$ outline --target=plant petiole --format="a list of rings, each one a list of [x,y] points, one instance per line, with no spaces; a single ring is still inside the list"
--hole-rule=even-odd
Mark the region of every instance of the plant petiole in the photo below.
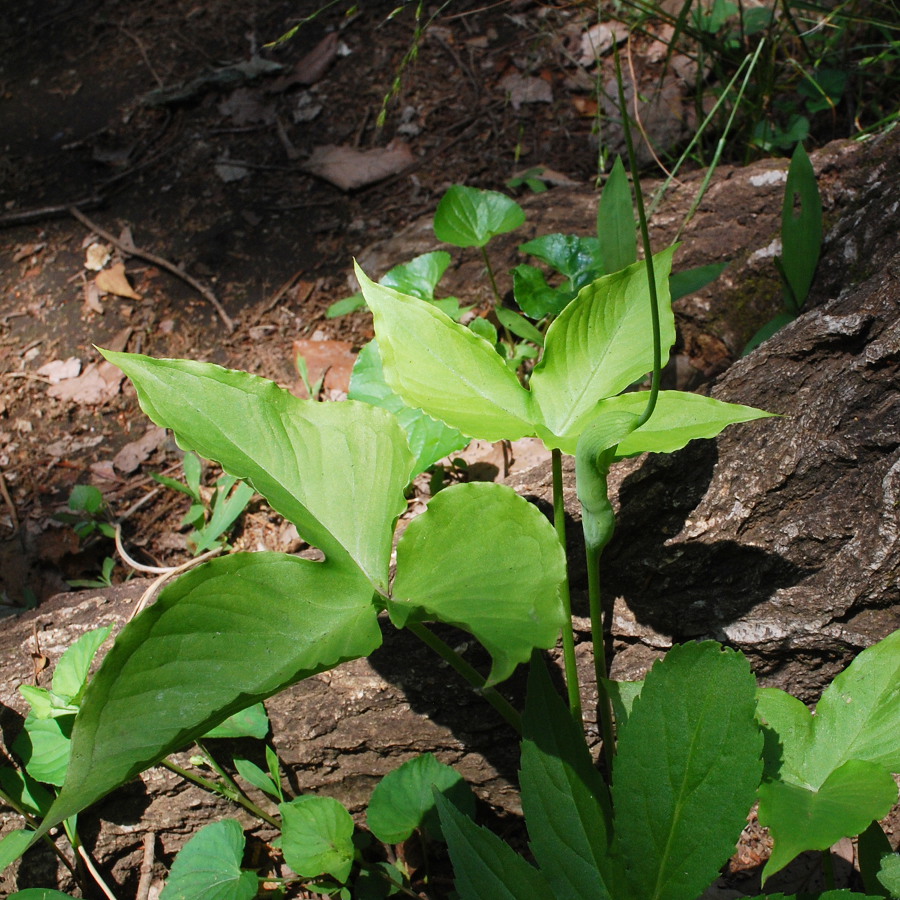
[[[166,758],[161,760],[159,764],[182,777],[213,793],[218,794],[244,807],[249,812],[280,830],[282,826],[280,821],[263,810],[239,792],[236,794],[227,787],[197,775]]]
[[[408,623],[406,627],[434,651],[483,696],[518,733],[522,735],[522,726],[521,717],[517,710],[494,688],[485,686],[486,682],[482,675],[445,642],[424,625],[420,623]]]
[[[563,605],[566,619],[562,632],[565,675],[569,707],[577,724],[583,725],[583,719],[573,633],[570,589],[568,575],[560,588],[561,601]],[[566,549],[565,511],[563,491],[562,466],[562,455],[560,449],[553,449],[551,454],[552,466],[554,525],[562,547]]]

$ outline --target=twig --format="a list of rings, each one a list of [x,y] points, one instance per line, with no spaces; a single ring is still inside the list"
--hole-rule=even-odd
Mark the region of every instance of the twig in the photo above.
[[[12,522],[12,535],[18,534],[19,529],[19,523],[15,507],[8,489],[4,475],[0,471],[0,495],[3,499],[9,510]]]
[[[143,856],[140,871],[140,876],[135,897],[135,900],[148,900],[151,885],[154,856],[155,834],[149,833],[144,836],[143,843]]]
[[[137,36],[120,24],[118,29],[136,45],[148,69],[160,88],[165,88],[164,82],[153,66],[150,60],[147,52],[142,42]]]
[[[141,258],[169,272],[184,281],[204,297],[214,308],[225,325],[230,335],[235,331],[235,323],[229,316],[214,293],[178,266],[155,254],[137,247],[132,243],[124,243],[97,225],[74,206],[70,206],[68,210],[71,215],[102,238],[115,246],[124,253]]]
[[[21,226],[48,218],[59,217],[69,214],[71,207],[81,207],[89,209],[99,207],[103,201],[101,197],[92,196],[70,203],[25,209],[8,212],[0,215],[0,228]]]

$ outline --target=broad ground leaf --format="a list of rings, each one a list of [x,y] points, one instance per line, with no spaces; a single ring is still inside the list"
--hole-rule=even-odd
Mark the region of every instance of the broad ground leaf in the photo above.
[[[271,776],[250,760],[235,756],[233,760],[237,772],[245,781],[262,791],[279,800],[283,799],[280,789]]]
[[[174,860],[165,886],[159,900],[251,900],[257,895],[258,879],[253,871],[243,870],[241,864],[245,843],[244,835],[240,824],[235,819],[224,819],[201,828],[184,846]]]
[[[900,656],[900,630],[862,652],[825,690],[813,716],[801,702],[778,690],[767,689],[759,691],[758,714],[766,729],[766,778],[771,782],[760,791],[760,820],[769,825],[775,839],[775,849],[763,875],[769,877],[802,850],[819,848],[826,835],[838,834],[829,843],[842,837],[855,835],[896,800],[897,790],[889,774],[900,770]],[[869,790],[855,797],[854,777]],[[783,799],[789,794],[794,799],[789,804]]]
[[[454,769],[440,762],[431,753],[424,753],[406,762],[385,776],[373,791],[367,811],[367,822],[370,830],[382,842],[392,844],[407,840],[419,827],[432,839],[444,840],[434,797],[435,790],[445,797],[470,818],[475,816],[475,799],[470,787]]]
[[[327,873],[342,883],[348,879],[353,865],[354,853],[353,837],[354,823],[348,811],[340,802],[330,797],[306,795],[279,805],[282,818],[282,849],[286,863],[299,875],[313,878]]]
[[[857,863],[864,889],[868,893],[889,895],[879,880],[878,875],[883,862],[886,858],[896,856],[900,862],[900,856],[894,853],[890,842],[877,821],[872,821],[864,831],[860,832],[857,841]]]
[[[492,346],[469,329],[456,323],[429,303],[401,294],[370,281],[357,265],[356,274],[372,313],[386,381],[407,405],[417,408],[470,436],[487,440],[516,439],[532,433],[528,393]]]
[[[402,264],[391,268],[379,281],[382,285],[423,300],[433,301],[435,289],[451,261],[451,255],[445,251],[433,251],[416,257],[408,263]]]
[[[598,208],[597,229],[603,266],[606,273],[614,273],[634,263],[637,258],[637,244],[632,194],[631,187],[621,158],[617,157],[603,190]]]
[[[397,547],[397,571],[388,608],[392,621],[400,628],[408,621],[438,621],[455,625],[473,634],[491,654],[493,661],[488,683],[493,684],[508,678],[518,663],[528,661],[533,648],[552,648],[565,618],[558,590],[565,577],[565,558],[553,526],[539,510],[506,486],[490,483],[470,483],[449,487],[432,498],[426,511],[410,522]]]
[[[644,900],[694,900],[712,880],[733,851],[754,799],[762,770],[762,736],[754,718],[756,685],[745,657],[711,642],[676,646],[649,671],[619,741],[613,776],[613,797],[616,849],[624,864],[625,877],[632,896]]]
[[[172,429],[180,445],[220,463],[227,472],[250,483],[276,510],[296,524],[300,534],[334,560],[350,558],[365,572],[376,589],[386,591],[394,520],[406,507],[403,491],[409,479],[412,459],[402,430],[390,414],[366,403],[321,403],[299,399],[265,379],[209,364],[180,360],[158,360],[136,355],[106,352],[106,357],[125,372],[135,384],[142,408],[155,423]]]
[[[518,247],[521,252],[530,254],[547,263],[571,281],[575,286],[580,276],[587,272],[593,272],[595,278],[602,274],[601,251],[600,241],[595,237],[587,237],[570,234],[553,233],[541,236]]]
[[[611,807],[607,787],[594,767],[580,727],[575,724],[570,711],[552,684],[543,661],[535,653],[530,667],[527,698],[523,723],[526,739],[522,744],[520,783],[522,790],[522,804],[532,852],[559,900],[600,900],[614,896],[615,862],[610,856],[609,847],[612,837]]]
[[[652,332],[648,279],[645,264],[637,263],[615,274],[602,277],[584,288],[551,325],[545,338],[545,356],[535,368],[530,381],[535,419],[552,435],[576,440],[599,401],[617,394],[653,367],[653,348],[649,336]],[[654,257],[664,359],[675,338],[674,319],[669,302],[668,277],[674,250],[673,246]],[[560,444],[541,434],[551,448]]]
[[[775,414],[751,407],[720,401],[701,395],[678,391],[660,391],[656,407],[644,426],[622,437],[615,455],[621,458],[645,452],[669,453],[682,448],[692,440],[715,437],[729,425],[772,416]],[[647,392],[630,392],[601,402],[597,407],[596,415],[628,412],[639,415],[646,406],[648,396]]]
[[[900,854],[894,853],[883,857],[877,877],[879,882],[889,893],[892,898],[900,898]]]
[[[783,781],[768,781],[759,786],[759,822],[770,829],[774,842],[773,851],[763,871],[763,880],[780,870],[798,855],[807,850],[824,850],[842,838],[860,833],[874,820],[887,815],[897,798],[897,787],[891,775],[876,764],[859,760],[850,760],[839,767],[814,791]]]
[[[435,798],[445,836],[447,840],[455,876],[455,886],[460,900],[557,900],[544,876],[513,851],[511,847],[492,833],[475,823],[439,794]]]
[[[644,684],[643,680],[637,681],[617,681],[609,679],[604,679],[606,690],[613,708],[617,733],[621,735],[627,724],[634,702],[640,695]]]
[[[385,380],[377,342],[373,340],[363,347],[353,368],[348,396],[353,399],[379,406],[393,413],[406,433],[409,445],[415,460],[411,474],[411,478],[426,470],[431,465],[456,450],[464,448],[470,440],[457,430],[429,416],[421,410],[410,407],[391,389]]]
[[[487,244],[494,236],[514,230],[525,222],[525,213],[517,203],[502,193],[457,185],[452,185],[439,202],[434,218],[434,230],[438,240],[460,247],[481,247]]]
[[[72,733],[72,752],[67,780],[42,826],[44,830],[77,812],[171,752],[180,749],[235,712],[268,697],[302,678],[371,652],[382,641],[370,584],[358,570],[274,553],[236,554],[204,564],[164,589],[156,603],[124,627],[87,690]]]
[[[1,766],[0,771],[0,789],[17,803],[19,807],[42,818],[52,803],[53,797],[50,791],[28,774],[8,766]]]
[[[512,271],[515,300],[524,313],[533,319],[541,319],[547,316],[558,316],[578,292],[568,286],[553,288],[549,286],[542,271],[527,264],[520,264]]]
[[[32,829],[20,828],[7,833],[0,841],[0,873],[21,856],[32,845],[35,833]]]

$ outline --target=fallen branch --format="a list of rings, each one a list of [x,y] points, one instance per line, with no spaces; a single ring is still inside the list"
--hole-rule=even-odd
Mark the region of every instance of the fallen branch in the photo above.
[[[101,197],[92,196],[67,204],[60,204],[16,210],[0,215],[0,228],[13,227],[29,224],[51,218],[64,216],[70,213],[72,207],[89,209],[99,207],[103,201]]]
[[[77,207],[70,206],[67,211],[75,218],[91,230],[126,254],[138,257],[159,267],[169,272],[182,280],[203,296],[214,308],[230,334],[234,332],[235,325],[214,293],[178,266],[155,254],[137,247],[131,242],[123,242],[99,226],[82,213]]]

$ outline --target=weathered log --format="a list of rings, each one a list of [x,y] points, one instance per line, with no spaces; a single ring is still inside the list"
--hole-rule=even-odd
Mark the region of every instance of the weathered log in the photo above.
[[[827,178],[834,218],[809,312],[729,370],[711,392],[718,398],[768,408],[784,417],[730,428],[718,441],[699,441],[677,454],[626,461],[613,468],[612,496],[620,508],[618,532],[604,559],[603,584],[616,605],[612,619],[618,677],[638,677],[673,641],[711,636],[744,650],[763,679],[811,701],[854,654],[900,626],[897,607],[900,570],[898,495],[900,488],[900,282],[900,255],[894,215],[900,203],[900,134],[857,148],[833,148],[816,162]],[[297,685],[268,704],[278,747],[294,791],[324,790],[359,811],[376,779],[415,753],[429,749],[458,768],[496,809],[516,812],[517,741],[494,713],[408,636],[390,633],[378,653]],[[249,819],[161,770],[152,770],[81,817],[82,830],[102,870],[128,897],[134,893],[145,833],[158,836],[156,875],[195,829],[223,813]],[[34,679],[33,640],[52,661],[86,629],[126,619],[141,585],[61,596],[30,613],[4,622],[0,642],[0,729],[5,747],[15,738],[25,706],[15,688]],[[705,221],[726,242],[721,230],[736,199],[737,184],[755,188],[749,169],[717,181],[693,227],[696,234]],[[24,886],[70,885],[50,854],[39,851],[0,878],[0,893]],[[698,334],[713,321],[728,322],[723,300],[681,306],[680,325]],[[540,500],[548,499],[549,472],[537,468],[517,479],[517,489]],[[719,341],[727,358],[760,322],[719,327]],[[723,293],[741,288],[741,271],[753,273],[761,258],[749,253]],[[571,483],[566,490],[572,541],[577,541],[577,504]],[[579,618],[579,658],[589,663],[586,624]],[[777,295],[754,306],[757,320],[771,314]],[[767,220],[766,242],[777,228],[778,187],[774,210]],[[590,710],[590,666],[585,664],[585,689]],[[14,816],[5,816],[2,832],[19,824]],[[686,351],[699,372],[704,361]],[[692,256],[686,265],[713,261]]]

